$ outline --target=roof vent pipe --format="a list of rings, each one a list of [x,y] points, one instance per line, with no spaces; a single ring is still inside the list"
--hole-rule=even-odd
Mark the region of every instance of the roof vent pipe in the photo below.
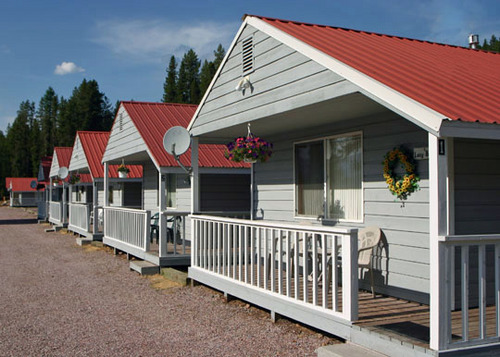
[[[478,44],[479,44],[479,36],[476,34],[470,34],[469,37],[469,47],[472,49],[476,49]]]

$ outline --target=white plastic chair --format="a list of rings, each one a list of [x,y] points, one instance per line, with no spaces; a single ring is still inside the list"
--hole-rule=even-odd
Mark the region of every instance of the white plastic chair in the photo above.
[[[358,235],[358,267],[362,269],[365,268],[369,270],[370,274],[371,288],[372,296],[375,297],[374,286],[373,269],[372,262],[373,252],[373,248],[379,244],[381,236],[381,229],[375,226],[371,226],[359,230]]]

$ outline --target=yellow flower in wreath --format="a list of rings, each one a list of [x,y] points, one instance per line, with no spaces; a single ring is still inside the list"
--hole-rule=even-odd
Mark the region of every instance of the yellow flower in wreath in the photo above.
[[[415,165],[411,158],[403,148],[395,148],[386,154],[382,163],[383,165],[383,176],[391,193],[401,200],[406,200],[409,196],[412,193],[420,189],[418,183],[420,179],[415,172]],[[398,165],[405,170],[405,174],[401,176],[395,172]]]

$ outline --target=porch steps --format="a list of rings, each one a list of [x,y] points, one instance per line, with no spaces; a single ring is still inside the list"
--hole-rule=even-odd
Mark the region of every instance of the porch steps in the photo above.
[[[316,351],[318,357],[380,357],[387,356],[373,351],[352,343],[346,342],[347,343],[330,345],[318,348]]]
[[[176,282],[184,286],[188,285],[187,284],[188,275],[187,272],[184,272],[177,269],[171,268],[161,268],[159,273],[169,280],[172,281]]]
[[[160,270],[159,271],[159,266],[154,264],[147,261],[137,260],[131,260],[129,264],[130,269],[138,272],[139,274],[144,275],[150,275],[159,274]]]
[[[92,239],[90,239],[82,237],[77,237],[76,240],[77,245],[82,246],[86,245],[90,245],[92,243]]]

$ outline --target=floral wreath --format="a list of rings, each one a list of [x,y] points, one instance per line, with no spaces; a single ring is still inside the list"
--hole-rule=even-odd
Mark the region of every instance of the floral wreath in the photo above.
[[[394,148],[385,155],[383,163],[383,175],[391,193],[401,200],[406,200],[410,194],[420,189],[418,183],[420,179],[415,172],[415,164],[402,148]],[[406,172],[404,176],[398,176],[394,172],[398,162],[404,168]]]

